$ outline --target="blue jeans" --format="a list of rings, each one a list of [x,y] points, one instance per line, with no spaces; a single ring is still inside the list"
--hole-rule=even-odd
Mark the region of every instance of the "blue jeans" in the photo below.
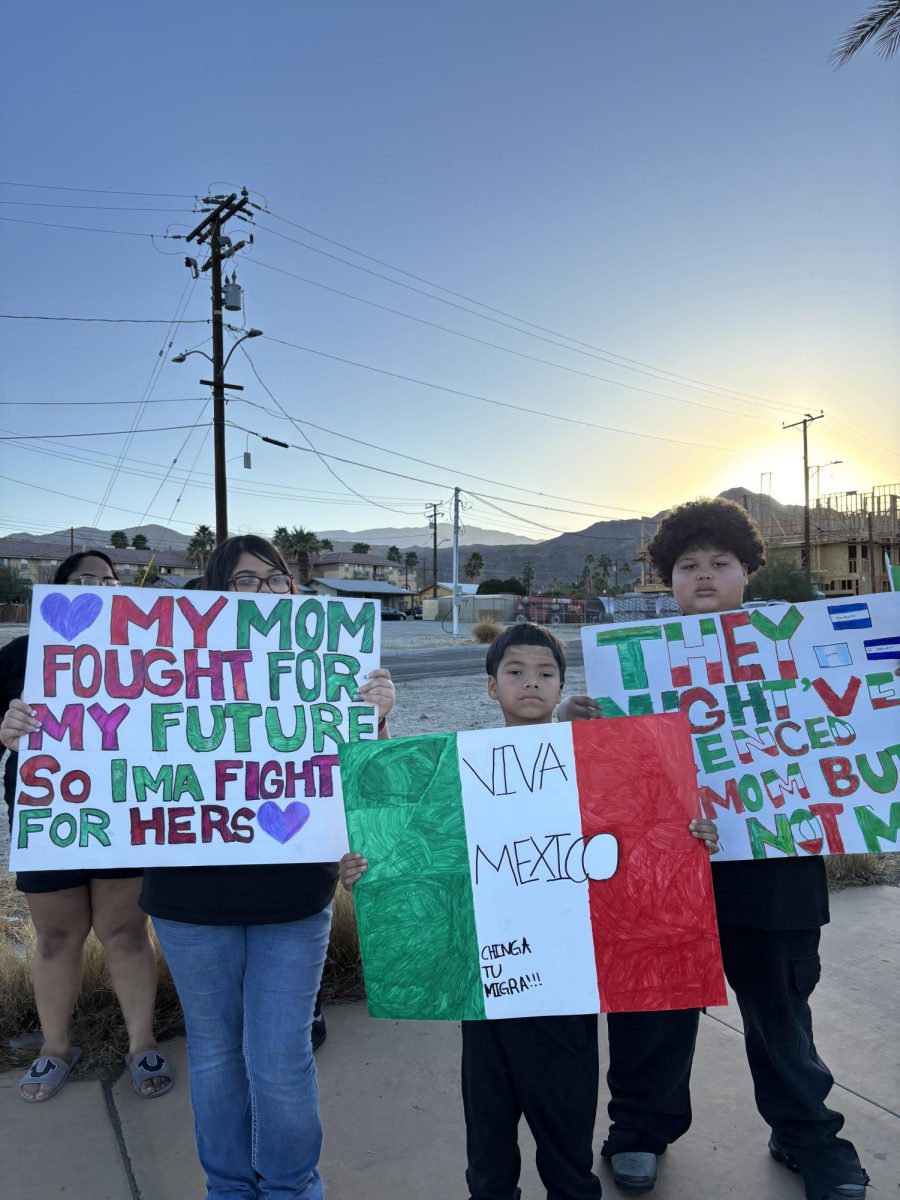
[[[322,1139],[316,1073],[310,1042],[313,1010],[327,948],[331,917],[331,905],[320,913],[299,921],[280,924],[237,926],[196,925],[154,918],[153,924],[172,974],[185,1015],[191,1096],[199,1157],[207,1176],[208,1200],[323,1200],[323,1187],[317,1168]]]

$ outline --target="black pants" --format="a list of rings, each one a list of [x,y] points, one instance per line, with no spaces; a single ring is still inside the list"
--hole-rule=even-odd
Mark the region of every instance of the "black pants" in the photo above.
[[[819,929],[774,931],[722,925],[719,929],[726,975],[737,996],[745,1030],[745,1045],[759,1112],[772,1129],[779,1146],[798,1161],[811,1199],[823,1195],[834,1183],[855,1181],[862,1174],[853,1144],[837,1136],[845,1118],[823,1103],[835,1081],[814,1047],[809,998],[820,976]],[[664,1013],[612,1014],[607,1018],[610,1049],[610,1133],[601,1153],[608,1157],[625,1149],[660,1153],[687,1130],[691,1122],[690,1075],[699,1017],[697,1009]]]
[[[549,1200],[599,1200],[601,1184],[592,1171],[593,1159],[592,1142],[596,1113],[599,1076],[596,1015],[525,1018],[462,1023],[462,1091],[466,1124],[468,1168],[466,1175],[471,1200],[517,1200],[521,1160],[518,1144],[518,1124],[524,1114],[536,1142],[536,1166]]]

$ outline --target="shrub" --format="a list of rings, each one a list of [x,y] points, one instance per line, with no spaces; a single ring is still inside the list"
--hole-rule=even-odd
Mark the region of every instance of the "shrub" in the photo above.
[[[825,857],[825,864],[830,890],[839,890],[844,887],[877,884],[900,884],[900,853],[875,854],[867,853],[857,854],[834,854]]]
[[[323,973],[322,984],[323,995],[326,1001],[350,1001],[366,998],[361,964],[359,944],[352,895],[339,885],[335,896],[329,948]]]
[[[815,590],[801,567],[793,562],[790,557],[781,552],[775,551],[770,556],[768,563],[751,577],[744,594],[744,600],[773,599],[794,602],[810,601],[816,598]]]
[[[82,1058],[78,1068],[80,1078],[103,1076],[112,1069],[119,1070],[128,1044],[127,1034],[117,999],[112,990],[101,945],[92,932],[86,944],[84,974],[72,1021],[72,1043],[82,1047]],[[35,937],[30,921],[17,922],[0,920],[0,1068],[27,1066],[38,1051],[33,1047],[14,1049],[8,1045],[9,1038],[40,1030],[33,997],[28,960],[34,952]],[[183,1031],[183,1018],[174,985],[154,936],[159,969],[154,1030],[161,1041]]]
[[[526,595],[525,590],[520,580],[516,578],[501,579],[497,578],[491,578],[483,581],[478,585],[477,595],[498,595],[505,594]]]
[[[478,642],[482,644],[490,644],[502,631],[502,626],[495,621],[488,618],[482,618],[473,627],[473,634]]]

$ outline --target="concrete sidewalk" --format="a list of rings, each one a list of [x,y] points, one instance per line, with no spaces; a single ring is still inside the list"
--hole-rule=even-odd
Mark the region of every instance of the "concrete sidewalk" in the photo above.
[[[464,1132],[459,1091],[459,1034],[456,1025],[373,1021],[360,1004],[328,1008],[329,1038],[317,1056],[325,1137],[321,1168],[330,1200],[460,1200],[465,1194]],[[174,1091],[155,1102],[137,1098],[126,1075],[109,1085],[74,1081],[46,1106],[26,1106],[17,1096],[18,1071],[0,1076],[0,1121],[4,1146],[0,1194],[13,1200],[202,1200],[206,1191],[194,1148],[183,1038],[166,1045],[179,1075]],[[817,1045],[838,1080],[830,1102],[846,1115],[846,1134],[853,1139],[872,1178],[871,1200],[896,1196],[900,1174],[900,1042],[897,1025],[900,972],[900,888],[870,887],[848,890],[832,897],[832,922],[823,933],[823,979],[814,996]],[[800,1181],[770,1159],[766,1151],[767,1130],[756,1112],[736,1007],[714,1010],[702,1020],[694,1073],[694,1127],[662,1160],[656,1196],[670,1200],[804,1200]],[[522,1127],[524,1200],[544,1197],[533,1164],[533,1142]],[[595,1142],[598,1151],[606,1128],[604,1086]],[[620,1195],[604,1165],[599,1169],[607,1198]],[[601,1062],[606,1060],[601,1020]]]

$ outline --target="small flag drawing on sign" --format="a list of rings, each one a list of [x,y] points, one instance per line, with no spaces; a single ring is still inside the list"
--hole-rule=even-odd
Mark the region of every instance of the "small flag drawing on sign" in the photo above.
[[[870,639],[864,642],[866,656],[868,660],[900,659],[900,636]]]
[[[814,647],[818,665],[823,668],[829,668],[844,667],[852,665],[852,657],[847,642],[825,645],[819,645]]]
[[[868,628],[872,628],[872,622],[867,603],[848,603],[828,605],[828,611],[831,621],[832,627],[836,630]]]

